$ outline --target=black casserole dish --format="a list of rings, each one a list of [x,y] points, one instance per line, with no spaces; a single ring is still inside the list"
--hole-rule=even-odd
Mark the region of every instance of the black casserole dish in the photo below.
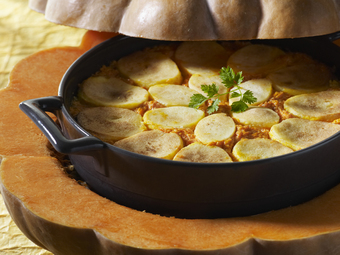
[[[245,162],[221,163],[189,163],[153,158],[123,150],[100,140],[91,135],[76,123],[69,113],[72,99],[77,92],[78,84],[109,63],[137,50],[167,42],[121,36],[117,36],[97,46],[84,54],[66,72],[60,84],[58,96],[28,100],[20,104],[20,108],[31,118],[47,137],[57,151],[67,154],[80,175],[95,192],[116,202],[132,208],[158,214],[186,218],[213,218],[251,215],[302,203],[328,190],[340,181],[340,160],[337,150],[340,146],[340,134],[338,133],[315,145],[293,153],[272,158]],[[252,41],[255,43],[269,44],[292,51],[303,52],[339,70],[340,66],[340,49],[330,41],[336,38],[318,37],[308,38]],[[61,129],[49,118],[46,112],[52,112],[57,116]]]

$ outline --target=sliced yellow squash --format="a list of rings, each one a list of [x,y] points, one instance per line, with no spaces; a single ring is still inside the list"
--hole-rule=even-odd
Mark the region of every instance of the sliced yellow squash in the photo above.
[[[242,139],[238,142],[236,144],[233,149],[232,153],[238,161],[246,161],[262,159],[273,157],[293,152],[293,150],[287,147],[276,141],[270,139],[260,138],[253,139]]]
[[[77,117],[78,123],[89,132],[103,140],[111,142],[125,138],[133,135],[143,131],[146,129],[141,116],[133,111],[128,109],[112,107],[96,107],[92,108],[87,108],[80,112]]]
[[[212,41],[188,41],[182,43],[177,49],[175,53],[175,59],[178,64],[182,70],[186,73],[190,75],[197,73],[218,73],[221,68],[226,65],[227,60],[229,56],[227,52],[219,43]]]
[[[300,64],[302,65],[297,65],[285,67],[274,72],[269,74],[267,78],[271,80],[275,89],[278,91],[282,91],[292,95],[295,95],[322,91],[328,89],[330,85],[331,76],[331,72],[326,68],[321,65],[317,64]]]
[[[231,55],[227,63],[232,69],[236,72],[242,71],[244,75],[258,76],[259,75],[267,74],[285,65],[284,61],[283,63],[279,58],[287,54],[280,49],[276,47],[266,45],[256,44],[251,44],[240,49]]]
[[[258,127],[269,128],[275,124],[279,123],[280,119],[279,115],[274,111],[270,109],[261,107],[251,107],[246,110],[246,111],[238,113],[233,113],[232,115],[234,119],[238,122],[242,124],[247,125]]]
[[[142,87],[148,88],[156,84],[181,84],[182,80],[182,76],[175,62],[173,61],[167,56],[159,52],[147,51],[138,51],[120,59],[119,60],[117,66],[119,71],[125,76],[131,79],[138,85]]]
[[[205,144],[208,144],[214,142],[222,141],[227,139],[231,137],[235,132],[236,126],[232,118],[228,116],[224,113],[218,113],[216,114],[210,115],[200,120],[197,125],[194,132],[198,140]]]
[[[201,74],[196,73],[198,74],[193,74],[190,78],[188,82],[189,88],[190,88],[205,96],[207,96],[207,94],[201,90],[201,85],[210,85],[214,84],[219,88],[218,92],[219,94],[223,94],[227,92],[228,88],[224,86],[221,79],[219,74],[212,73],[214,74],[208,73]],[[228,95],[224,95],[218,98],[221,100],[226,100],[227,96]]]
[[[221,148],[217,146],[212,146],[204,145],[200,143],[193,143],[189,145],[180,150],[176,155],[173,160],[178,161],[194,162],[203,163],[217,163],[232,162],[232,160],[228,153]]]
[[[111,77],[112,78],[108,78],[101,76],[91,77],[87,79],[80,85],[79,94],[78,93],[79,98],[91,104],[98,106],[110,106],[126,108],[131,109],[136,107],[142,103],[148,100],[149,96],[148,91],[140,87],[129,84],[119,79]]]
[[[166,106],[188,106],[190,102],[190,98],[197,92],[185,86],[179,85],[163,84],[159,84],[161,85],[155,85],[151,87],[150,86],[149,92],[153,99]]]
[[[117,141],[114,145],[120,148],[140,154],[148,156],[166,159],[172,159],[175,155],[183,146],[183,142],[180,136],[174,133],[165,133],[161,131],[157,130],[152,130],[139,133],[130,137]]]
[[[257,105],[266,101],[269,99],[273,92],[272,86],[272,82],[270,80],[266,79],[253,79],[240,84],[240,85],[242,93],[247,92],[245,91],[250,90],[253,94],[256,99],[257,99],[255,103],[251,104],[252,105]],[[229,104],[231,104],[236,101],[240,101],[240,97],[236,97],[232,98],[230,93],[229,98]]]
[[[192,108],[179,106],[173,106],[175,107],[159,108],[147,111],[143,116],[144,122],[150,129],[157,129],[162,128],[166,129],[171,128],[194,128],[196,125],[205,115],[203,111]]]
[[[294,150],[299,150],[313,145],[324,140],[334,134],[340,131],[340,125],[326,122],[318,121],[313,121],[304,119],[296,118],[290,118],[292,119],[287,119],[278,124],[272,126],[269,134],[272,139],[277,141],[288,147],[292,148]]]
[[[331,122],[336,119],[340,118],[340,91],[324,91],[320,92],[308,94],[297,95],[290,98],[285,101],[284,106],[285,110],[293,114],[294,116],[306,119],[313,120],[327,121]]]

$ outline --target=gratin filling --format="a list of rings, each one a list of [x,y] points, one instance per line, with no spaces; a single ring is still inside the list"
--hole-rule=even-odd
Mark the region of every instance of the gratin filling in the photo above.
[[[96,73],[79,85],[79,91],[72,103],[70,113],[86,130],[104,141],[124,149],[149,156],[167,159],[197,162],[225,162],[254,160],[282,155],[315,144],[340,130],[339,119],[340,114],[336,101],[340,102],[340,95],[338,82],[331,69],[303,53],[287,52],[272,46],[251,44],[247,42],[183,42],[149,48],[133,53],[102,68]],[[201,85],[215,84],[222,93],[228,92],[219,78],[219,70],[224,66],[229,66],[236,72],[242,71],[244,79],[240,86],[244,90],[251,90],[257,99],[256,103],[248,105],[248,109],[243,113],[233,113],[230,105],[236,99],[227,94],[219,98],[218,110],[209,115],[207,108],[213,103],[215,98],[209,99],[197,109],[189,108],[190,98],[195,94],[206,95]],[[307,120],[303,127],[297,126],[292,128],[301,131],[291,138],[279,125],[301,125],[296,122],[287,123],[286,119],[299,118]],[[317,112],[322,115],[327,115],[327,125],[321,122],[323,132],[313,128],[316,120],[312,115]],[[307,95],[304,102],[287,105],[285,101],[300,95]],[[306,114],[303,108],[314,108]],[[332,113],[329,118],[326,112],[332,109]],[[175,134],[178,138],[170,136],[166,134]],[[216,146],[224,151],[217,152]],[[327,96],[323,91],[331,91]],[[312,98],[319,98],[318,103]],[[161,144],[158,137],[163,137]]]

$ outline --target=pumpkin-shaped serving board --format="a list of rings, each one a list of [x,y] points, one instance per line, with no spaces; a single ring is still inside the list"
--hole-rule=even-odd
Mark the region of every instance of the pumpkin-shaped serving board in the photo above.
[[[339,243],[340,233],[340,184],[321,196],[301,205],[249,217],[218,219],[181,219],[165,217],[135,210],[119,205],[92,192],[65,175],[58,160],[52,157],[46,146],[47,140],[35,125],[17,108],[20,102],[28,99],[56,95],[62,75],[74,60],[90,47],[112,35],[89,31],[84,37],[82,45],[78,47],[55,48],[36,53],[18,63],[11,73],[9,86],[0,92],[0,155],[2,155],[1,170],[1,192],[10,215],[25,235],[35,243],[57,255],[148,254],[210,254],[247,255],[256,254],[295,255],[306,254],[311,255],[338,254],[340,247]]]

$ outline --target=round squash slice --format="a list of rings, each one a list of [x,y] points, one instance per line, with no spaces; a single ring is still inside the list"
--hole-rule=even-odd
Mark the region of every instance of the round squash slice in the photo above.
[[[220,44],[216,42],[209,41],[197,42],[192,41],[181,43],[175,52],[175,58],[178,65],[180,66],[184,73],[191,75],[196,74],[201,74],[206,73],[212,75],[219,72],[219,71],[225,64],[229,56],[227,52]]]
[[[241,139],[234,147],[232,152],[235,158],[239,161],[246,161],[262,159],[278,156],[289,153],[293,152],[292,149],[285,146],[278,142],[269,139],[259,138],[254,139]]]
[[[231,137],[234,133],[236,129],[236,126],[232,118],[228,116],[224,113],[218,113],[205,117],[198,122],[194,132],[196,136],[196,138],[204,144],[208,144],[225,140]]]
[[[142,132],[119,141],[114,144],[117,147],[130,151],[144,155],[160,158],[167,159],[172,159],[175,155],[183,146],[183,142],[180,136],[174,133],[165,133],[159,130],[152,130],[148,131]]]
[[[168,106],[188,106],[190,102],[190,98],[196,93],[195,90],[189,88],[185,86],[182,86],[170,84],[161,84],[159,85],[155,85],[151,87],[150,86],[149,92],[152,98],[157,101],[163,105]]]
[[[330,121],[334,121],[340,117],[340,91],[334,90],[336,91],[324,91],[316,93],[298,95],[290,98],[284,103],[284,108],[295,116],[302,118],[311,120]]]
[[[174,106],[172,107],[162,108],[158,108],[150,110],[145,113],[143,117],[144,122],[146,126],[151,129],[157,129],[188,128],[194,128],[200,120],[205,116],[203,111],[192,108],[180,106]]]
[[[221,148],[217,146],[212,146],[206,145],[196,142],[195,142],[182,149],[175,155],[174,160],[177,161],[193,162],[204,163],[219,163],[232,162],[231,158],[227,152]]]
[[[254,97],[256,98],[256,102],[250,105],[258,105],[268,100],[272,94],[273,92],[272,85],[269,79],[253,79],[253,80],[249,80],[245,82],[240,84],[241,90],[243,93],[248,90],[252,92]],[[232,97],[230,93],[229,98],[229,104],[231,104],[236,101],[240,101],[240,97]]]
[[[138,51],[119,59],[117,63],[118,70],[125,76],[134,81],[138,85],[147,89],[154,85],[159,84],[180,84],[182,81],[182,77],[180,72],[177,66],[174,61],[167,56],[159,52],[142,51]]]
[[[260,75],[267,74],[271,72],[284,66],[285,64],[281,59],[286,53],[280,49],[276,47],[272,46],[257,44],[251,44],[240,49],[231,55],[227,62],[230,67],[236,72],[242,71],[243,74],[251,78],[257,77]]]
[[[115,141],[132,136],[145,130],[146,128],[142,120],[142,117],[137,113],[131,110],[122,108],[112,107],[95,107],[82,110],[77,116],[78,123],[84,128],[94,135],[105,141]]]
[[[278,124],[273,125],[270,130],[269,134],[272,139],[281,143],[286,146],[291,148],[294,150],[298,150],[303,149],[318,143],[329,137],[334,134],[340,131],[340,125],[327,122],[319,121],[313,121],[305,119],[295,118],[290,118],[285,120],[284,120]]]
[[[46,145],[47,140],[38,129],[17,107],[20,101],[57,94],[58,85],[63,74],[72,62],[84,52],[83,47],[78,48],[57,48],[39,52],[21,61],[12,71],[9,86],[0,92],[0,99],[2,103],[0,110],[1,121],[0,130],[0,154],[2,158],[0,170],[0,189],[9,212],[15,222],[25,235],[38,245],[58,255],[154,254],[219,254],[232,255],[245,254],[308,255],[334,254],[338,250],[340,233],[340,185],[335,187],[324,194],[304,204],[262,214],[247,217],[209,220],[197,219],[188,220],[161,216],[124,207],[102,197],[85,188],[66,175],[57,159],[52,157]],[[26,75],[33,74],[30,80]],[[47,86],[45,80],[50,80]]]
[[[240,123],[246,125],[254,126],[256,127],[269,128],[273,126],[274,124],[278,124],[280,120],[280,118],[278,114],[274,111],[270,109],[262,107],[252,107],[243,112],[239,113],[233,113],[232,115],[235,120]]]
[[[148,91],[140,87],[131,85],[119,79],[113,77],[109,78],[101,76],[91,77],[87,79],[80,85],[79,96],[84,101],[96,106],[101,106],[118,107],[131,109],[136,107],[148,99],[149,95]]]
[[[206,93],[202,90],[201,86],[203,85],[207,85],[214,84],[219,88],[218,91],[219,94],[226,94],[228,90],[228,88],[223,84],[219,74],[212,74],[206,73],[202,74],[196,73],[198,74],[193,74],[190,78],[188,82],[188,86],[193,90],[197,91],[197,92],[206,96]],[[226,100],[227,96],[223,95],[218,98],[222,101],[222,100]]]
[[[307,64],[288,66],[271,73],[266,77],[272,81],[274,88],[278,91],[282,91],[292,95],[296,95],[308,93],[313,93],[323,91],[330,87],[329,81],[331,80],[331,72],[321,64]]]

